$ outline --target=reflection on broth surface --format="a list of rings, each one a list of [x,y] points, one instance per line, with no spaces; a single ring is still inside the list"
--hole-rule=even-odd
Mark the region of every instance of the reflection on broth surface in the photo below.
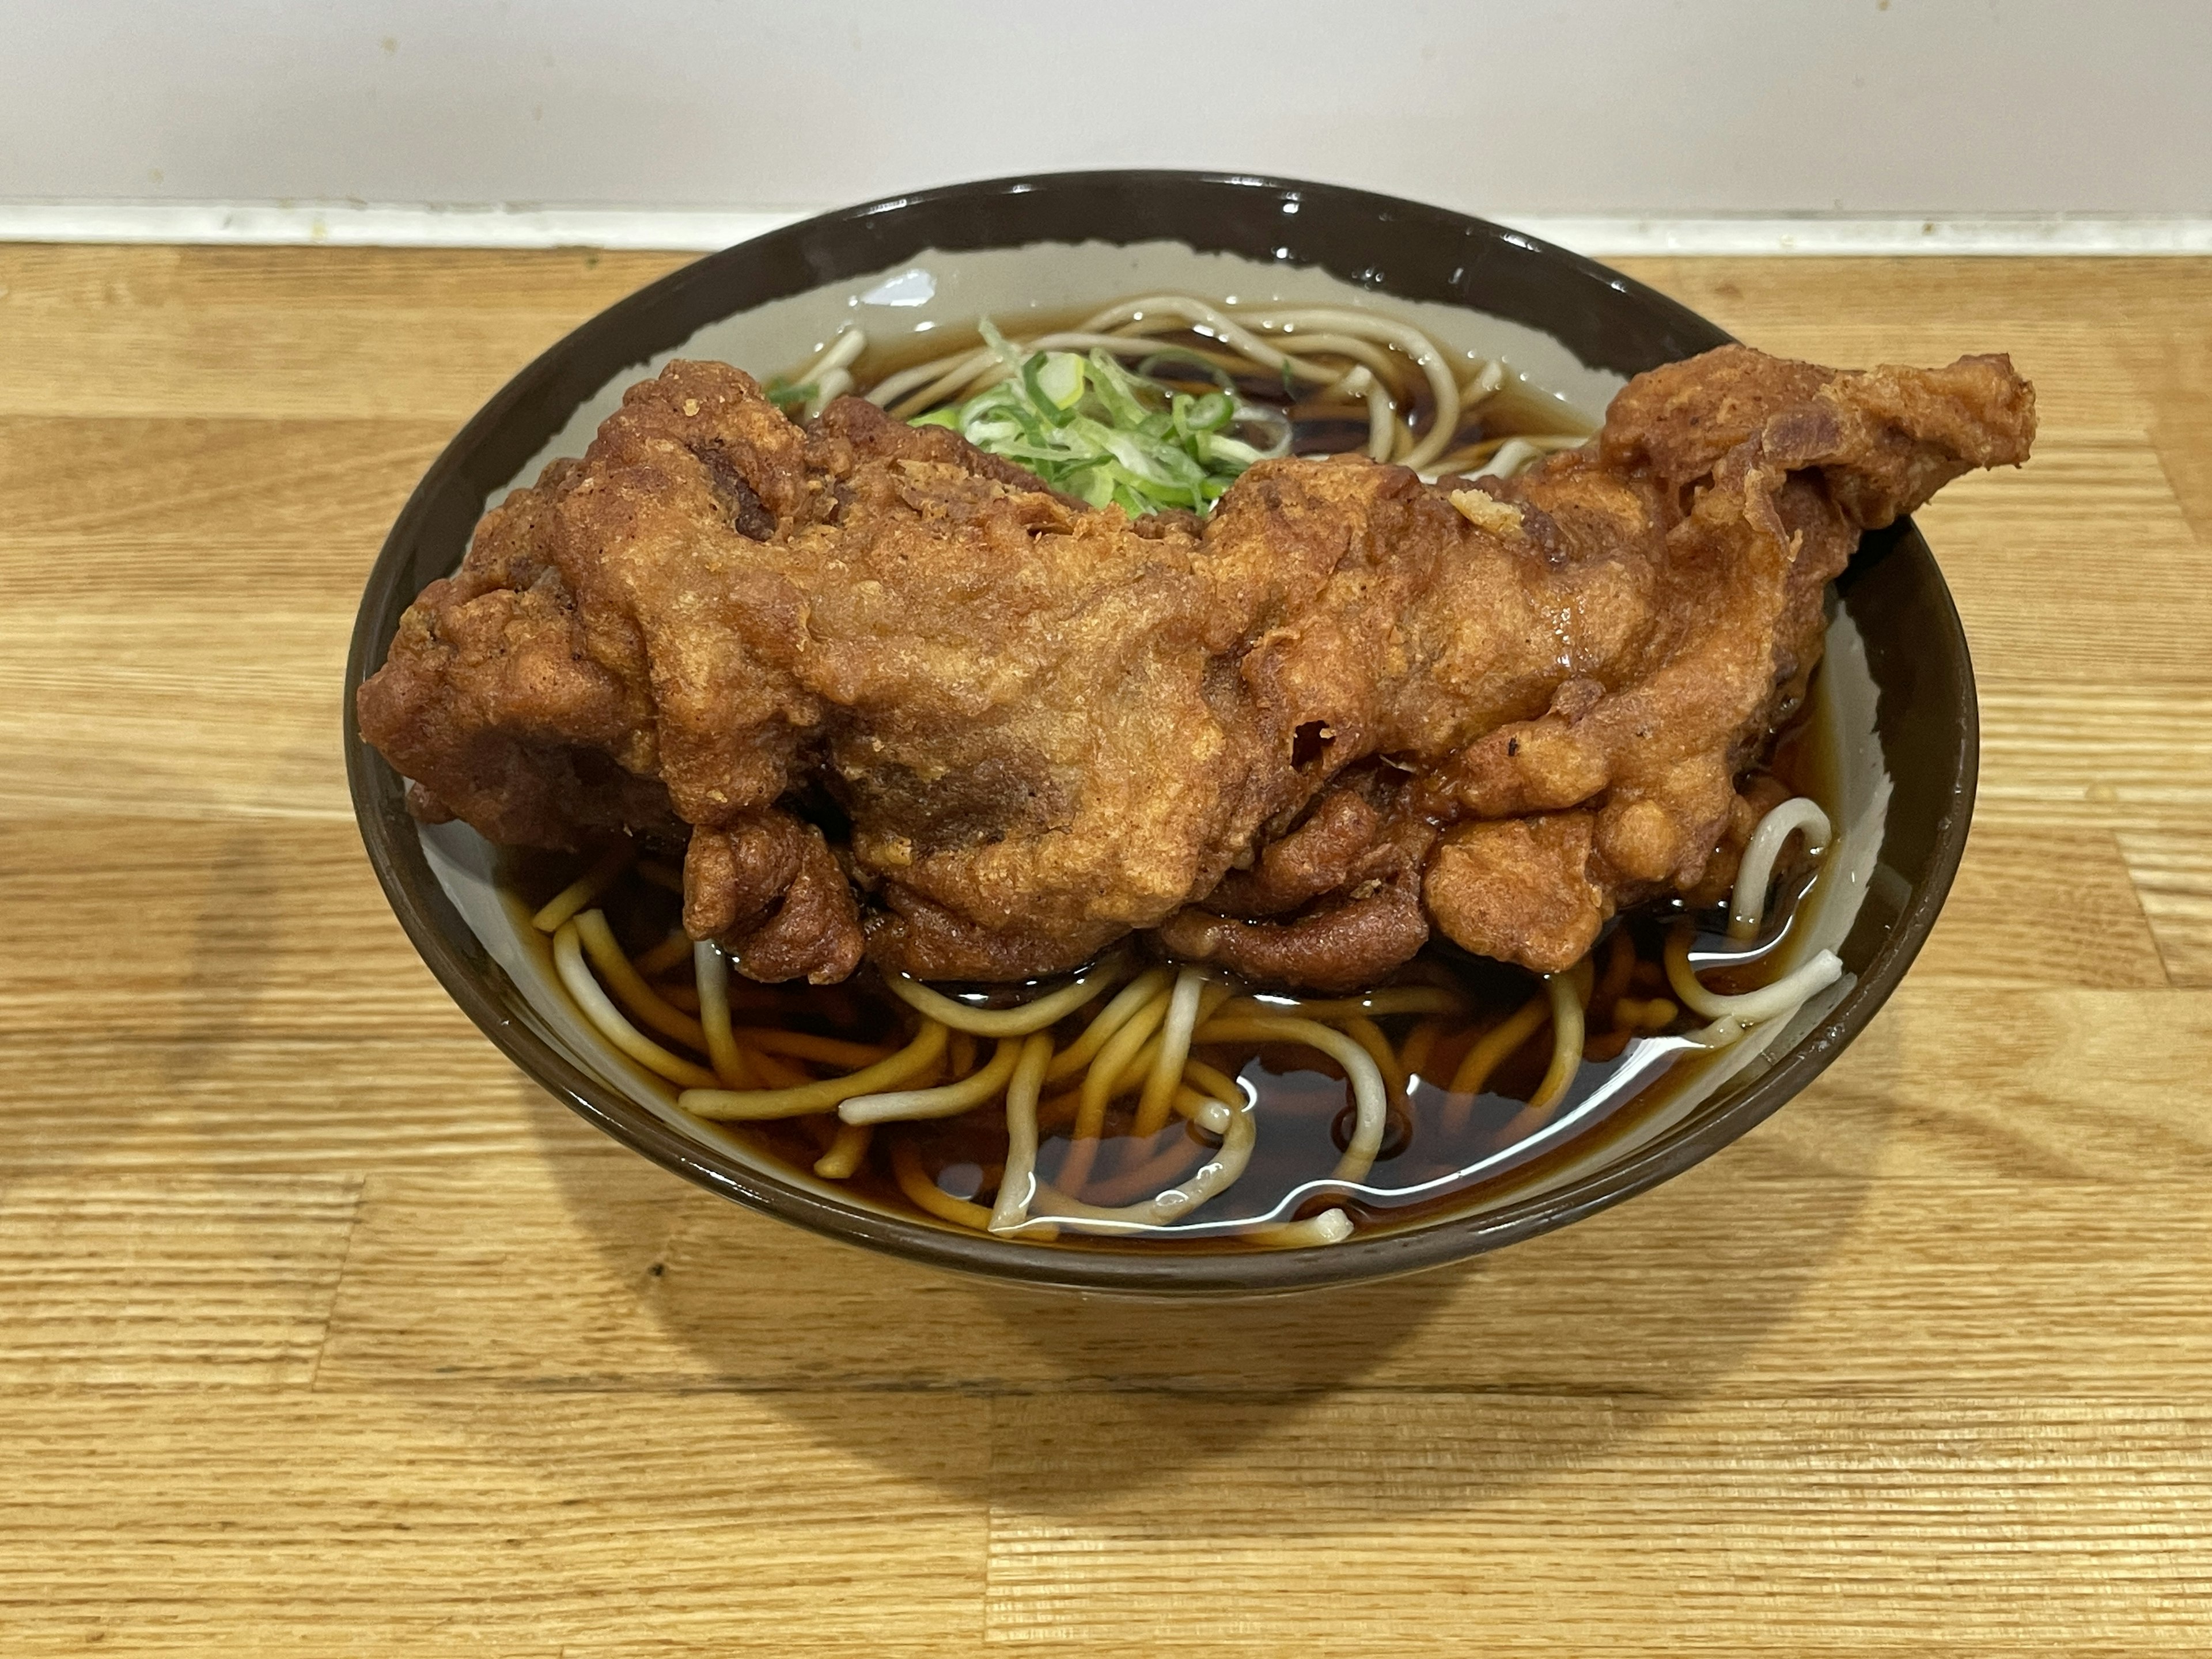
[[[793,409],[817,410],[835,396],[855,391],[905,419],[927,416],[1012,376],[1008,358],[1037,351],[1102,352],[1142,376],[1191,395],[1224,390],[1253,410],[1280,416],[1288,434],[1279,453],[1312,455],[1362,452],[1411,465],[1430,477],[1486,471],[1515,438],[1524,441],[1497,471],[1510,471],[1540,454],[1583,443],[1595,428],[1593,419],[1501,362],[1454,349],[1384,314],[1316,306],[1235,307],[1184,295],[1157,295],[1025,319],[1011,355],[973,325],[879,342],[849,328],[815,360],[769,381],[770,394]]]
[[[682,869],[625,840],[586,860],[510,852],[502,878],[551,942],[562,983],[602,1036],[682,1091],[678,1103],[781,1164],[841,1182],[877,1206],[1026,1242],[1118,1241],[1151,1249],[1231,1249],[1318,1244],[1425,1218],[1519,1180],[1649,1110],[1753,1025],[1790,1014],[1840,971],[1825,951],[1790,975],[1775,974],[1829,832],[1803,711],[1768,747],[1759,799],[1780,803],[1749,845],[1734,915],[1668,899],[1615,917],[1584,960],[1544,976],[1435,942],[1378,983],[1344,997],[1288,996],[1166,955],[1154,940],[1125,941],[1072,977],[1025,985],[924,985],[868,964],[841,985],[753,984],[682,928]],[[1037,322],[1011,343],[988,323],[883,345],[849,328],[810,363],[769,381],[769,396],[796,417],[855,393],[909,421],[951,426],[1097,505],[1205,509],[1257,457],[1362,452],[1437,475],[1510,474],[1590,436],[1587,420],[1499,364],[1455,355],[1390,318],[1338,309],[1232,311],[1188,295],[1154,295]],[[1081,441],[1085,424],[1118,422],[1153,449]]]
[[[1029,1220],[994,1231],[1025,1240],[1123,1238],[1152,1248],[1244,1248],[1315,1242],[1434,1216],[1650,1107],[1692,1074],[1717,1040],[1706,1018],[1687,1006],[1666,962],[1670,933],[1695,930],[1692,963],[1710,994],[1735,995],[1771,981],[1814,873],[1802,859],[1784,878],[1755,939],[1729,939],[1726,911],[1661,907],[1618,918],[1584,964],[1547,980],[1437,945],[1368,993],[1345,998],[1294,998],[1124,951],[1066,994],[1080,1005],[1032,1033],[979,1034],[932,1022],[870,966],[837,987],[759,986],[730,975],[702,995],[699,951],[680,929],[679,873],[650,856],[602,861],[594,872],[554,855],[510,854],[503,871],[512,890],[564,935],[582,929],[576,951],[652,1051],[624,1047],[686,1091],[679,1098],[779,1164],[841,1180],[879,1206],[988,1231],[1009,1164],[1008,1086],[1027,1047],[1035,1043],[1033,1197]],[[1179,980],[1199,986],[1172,1108],[1146,1105]],[[1018,1011],[1062,987],[937,987],[963,1014]],[[965,1086],[975,1097],[947,1115],[869,1122],[869,1103]],[[1380,1132],[1362,1152],[1362,1070],[1381,1082]],[[1243,1164],[1217,1197],[1204,1194],[1205,1171],[1224,1164],[1225,1146]],[[1323,1052],[1309,1024],[1339,1035],[1368,1065]],[[1195,1201],[1146,1213],[1145,1204],[1198,1179]],[[1249,1146],[1236,1149],[1236,1127],[1207,1103],[1250,1115]],[[760,1115],[752,1101],[786,1096],[790,1115]],[[1826,980],[1786,994],[1785,1015]],[[708,1036],[726,998],[729,1036]]]
[[[1821,774],[1823,595],[1859,539],[1962,472],[2027,454],[2033,394],[2000,357],[1853,374],[1729,347],[1637,377],[1613,399],[1603,433],[1511,372],[1363,306],[1250,306],[1158,292],[1002,333],[989,318],[889,347],[850,326],[765,388],[725,364],[678,361],[631,389],[580,460],[561,460],[488,516],[457,579],[425,589],[362,696],[362,731],[407,773],[417,815],[581,856],[513,854],[502,878],[577,1016],[668,1090],[656,1109],[890,1208],[1012,1241],[1222,1250],[1322,1245],[1559,1181],[1681,1118],[1843,973],[1822,911],[1863,876],[1830,855],[1844,798]]]

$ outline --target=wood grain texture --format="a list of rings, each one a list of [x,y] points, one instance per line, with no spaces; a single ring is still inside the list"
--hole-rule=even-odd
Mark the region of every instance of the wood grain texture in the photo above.
[[[666,255],[0,247],[0,911],[11,923],[0,988],[0,1653],[671,1655],[726,1651],[1282,1654],[2201,1653],[2212,1607],[2212,262],[1643,261],[1633,270],[1760,345],[1834,362],[1926,361],[2006,348],[2039,385],[2045,435],[2025,471],[1962,482],[1923,516],[1974,641],[1985,737],[1976,830],[1951,903],[1907,985],[1818,1085],[1727,1153],[1625,1207],[1462,1268],[1337,1295],[1200,1310],[1041,1297],[878,1261],[724,1206],[600,1139],[525,1083],[452,1006],[409,949],[359,854],[337,756],[337,683],[360,584],[389,520],[444,438],[524,362],[587,314],[678,262]]]

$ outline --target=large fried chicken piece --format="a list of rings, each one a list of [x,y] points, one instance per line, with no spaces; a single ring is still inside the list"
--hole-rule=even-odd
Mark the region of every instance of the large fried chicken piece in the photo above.
[[[462,817],[495,841],[575,848],[619,829],[687,845],[685,925],[727,945],[755,978],[842,979],[863,954],[924,977],[1012,980],[1067,968],[1133,929],[1270,981],[1340,989],[1369,982],[1419,949],[1432,922],[1465,947],[1547,970],[1571,963],[1618,904],[1721,880],[1756,809],[1734,783],[1818,660],[1821,591],[1866,528],[1886,523],[1966,468],[2025,459],[2033,395],[2001,357],[1851,376],[1731,348],[1639,378],[1618,398],[1601,441],[1511,481],[1427,486],[1406,470],[1352,459],[1263,462],[1232,489],[1208,522],[1085,508],[940,428],[911,428],[848,398],[802,431],[732,368],[679,362],[629,392],[580,462],[562,462],[488,514],[458,575],[424,590],[359,701],[362,731],[408,779],[419,814]]]

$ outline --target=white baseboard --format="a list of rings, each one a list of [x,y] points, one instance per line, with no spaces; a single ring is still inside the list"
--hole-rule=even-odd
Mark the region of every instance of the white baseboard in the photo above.
[[[2054,215],[1857,216],[1817,215],[1765,216],[1669,217],[1506,216],[1506,222],[1577,251],[1598,257],[1644,255],[2212,255],[2212,216],[2120,216]]]
[[[804,213],[684,210],[407,206],[337,202],[307,203],[184,202],[0,203],[0,240],[535,248],[562,246],[697,251],[717,250],[806,216]]]
[[[802,213],[700,209],[402,206],[353,203],[94,202],[0,202],[0,241],[26,241],[543,248],[562,246],[696,251],[716,250],[805,216]],[[1551,216],[1504,212],[1501,222],[1590,255],[2079,255],[2212,254],[2212,216],[1853,216],[1838,215],[1686,216]]]

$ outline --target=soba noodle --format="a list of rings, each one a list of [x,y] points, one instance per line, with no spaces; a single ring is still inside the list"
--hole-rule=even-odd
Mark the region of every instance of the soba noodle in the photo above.
[[[1253,992],[1202,964],[1145,964],[1128,946],[1013,1005],[955,995],[892,972],[880,977],[912,1028],[880,1044],[741,1019],[762,994],[732,981],[726,956],[676,932],[628,956],[604,907],[625,878],[681,890],[681,874],[623,843],[606,853],[536,912],[560,981],[582,1016],[618,1051],[678,1089],[678,1105],[702,1120],[768,1125],[790,1120],[815,1139],[808,1165],[824,1182],[853,1182],[876,1160],[908,1203],[940,1223],[1030,1243],[1068,1235],[1172,1239],[1251,1174],[1267,1114],[1254,1085],[1206,1058],[1222,1050],[1304,1049],[1342,1078],[1350,1112],[1334,1166],[1297,1188],[1297,1213],[1202,1223],[1204,1236],[1277,1249],[1326,1246],[1355,1232],[1352,1208],[1397,1122],[1411,1135],[1425,1113],[1446,1139],[1463,1130],[1495,1075],[1527,1083],[1542,1033],[1542,1073],[1505,1124],[1506,1142],[1543,1128],[1573,1099],[1586,1060],[1653,1036],[1717,1048],[1792,1014],[1842,970],[1825,950],[1763,988],[1729,995],[1707,988],[1693,966],[1694,923],[1679,923],[1656,963],[1640,958],[1626,922],[1610,933],[1603,971],[1589,957],[1485,1024],[1478,1000],[1439,969],[1437,982],[1395,982],[1357,997],[1297,998]],[[1367,453],[1430,474],[1510,475],[1544,455],[1585,441],[1580,434],[1480,431],[1454,449],[1468,418],[1505,389],[1513,377],[1500,361],[1466,362],[1408,323],[1345,307],[1229,307],[1186,295],[1155,294],[1105,307],[1067,329],[961,347],[858,388],[891,414],[910,417],[986,392],[1036,352],[1101,352],[1150,376],[1162,362],[1196,366],[1227,390],[1235,376],[1270,376],[1328,420],[1365,423]],[[1826,815],[1801,797],[1770,811],[1749,837],[1729,907],[1727,938],[1748,941],[1760,931],[1777,860],[1793,835],[1817,860],[1832,838]],[[995,1109],[1004,1121],[1004,1160],[977,1174],[975,1200],[942,1188],[916,1138],[933,1123]],[[770,396],[809,415],[850,391],[869,342],[856,326],[840,332],[802,371],[771,385]],[[1038,1168],[1048,1116],[1066,1150],[1048,1179]],[[1513,509],[1474,490],[1454,496],[1471,519]],[[1415,1101],[1416,1084],[1443,1093],[1440,1105]],[[1379,1021],[1413,1023],[1395,1044]],[[1708,1023],[1682,1033],[1685,1012]]]
[[[1118,359],[1183,358],[1201,363],[1218,374],[1260,374],[1280,379],[1286,392],[1300,388],[1316,404],[1356,410],[1369,426],[1365,451],[1372,459],[1395,461],[1431,477],[1457,471],[1509,475],[1544,454],[1585,442],[1581,433],[1532,433],[1479,438],[1456,451],[1450,448],[1465,421],[1508,386],[1511,374],[1500,360],[1482,360],[1466,373],[1454,369],[1458,355],[1424,331],[1398,319],[1345,307],[1231,307],[1187,294],[1161,293],[1117,302],[1065,329],[1006,338],[1022,359],[1038,352],[1103,352]],[[982,392],[1014,375],[1006,353],[986,343],[966,346],[898,369],[866,389],[864,396],[894,415],[908,419]],[[799,403],[809,416],[853,384],[849,368],[867,349],[863,330],[846,328],[811,365],[777,383],[779,398]],[[1425,428],[1413,430],[1416,382],[1428,395]],[[1163,345],[1162,336],[1193,334],[1211,346]]]
[[[895,975],[884,981],[915,1016],[914,1034],[896,1048],[735,1021],[726,957],[709,943],[690,948],[697,1017],[676,1007],[647,977],[679,965],[672,939],[629,958],[597,901],[629,863],[609,854],[532,918],[552,939],[556,972],[580,1013],[623,1054],[681,1089],[678,1104],[697,1117],[726,1122],[811,1118],[835,1127],[812,1168],[823,1180],[849,1181],[866,1164],[876,1126],[958,1116],[997,1103],[1005,1116],[1006,1153],[989,1206],[937,1188],[910,1139],[895,1139],[889,1161],[900,1191],[938,1220],[1030,1243],[1068,1234],[1168,1236],[1249,1171],[1263,1125],[1256,1096],[1194,1052],[1211,1045],[1297,1045],[1324,1055],[1344,1076],[1352,1107],[1352,1130],[1324,1187],[1358,1190],[1382,1148],[1393,1110],[1412,1110],[1408,1090],[1475,1012],[1464,992],[1442,984],[1392,984],[1360,997],[1304,998],[1246,993],[1202,965],[1134,967],[1126,950],[1016,1007],[982,1007]],[[1687,1040],[1717,1048],[1791,1014],[1842,972],[1826,950],[1760,989],[1728,995],[1705,988],[1691,963],[1695,925],[1685,920],[1667,938],[1663,973],[1677,1000],[1628,994],[1636,952],[1616,931],[1602,980],[1592,958],[1545,979],[1540,990],[1490,1029],[1474,1033],[1450,1070],[1441,1121],[1446,1133],[1462,1123],[1495,1070],[1550,1027],[1545,1073],[1508,1128],[1533,1133],[1568,1100],[1583,1063],[1589,1015],[1603,1008],[1615,1034],[1662,1031],[1686,1010],[1710,1023]],[[1817,857],[1832,839],[1825,814],[1800,797],[1773,809],[1753,831],[1729,904],[1731,937],[1758,930],[1782,844],[1799,833]],[[1300,1249],[1349,1237],[1355,1225],[1340,1204],[1299,1221],[1257,1220],[1232,1231],[1248,1243]],[[1038,1175],[1041,1094],[1049,1084],[1074,1082],[1067,1157],[1051,1182]],[[1118,1176],[1093,1177],[1113,1101],[1136,1094],[1123,1144],[1135,1151]],[[951,1063],[955,1035],[984,1040],[990,1055],[973,1068]],[[1419,1022],[1395,1049],[1376,1020],[1406,1016]],[[1064,1042],[1050,1028],[1094,1009]],[[845,1067],[838,1076],[811,1076],[793,1062]],[[1178,1117],[1184,1126],[1166,1146],[1146,1152]]]

